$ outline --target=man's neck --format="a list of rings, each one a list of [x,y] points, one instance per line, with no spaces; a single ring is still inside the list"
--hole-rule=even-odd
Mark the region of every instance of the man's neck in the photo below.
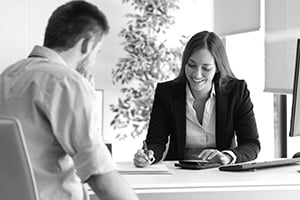
[[[80,55],[77,55],[77,52],[73,49],[72,48],[66,51],[58,51],[54,49],[54,51],[56,51],[61,57],[65,62],[66,63],[68,67],[75,69],[76,69],[76,68],[78,64],[79,63],[78,58],[80,58]]]

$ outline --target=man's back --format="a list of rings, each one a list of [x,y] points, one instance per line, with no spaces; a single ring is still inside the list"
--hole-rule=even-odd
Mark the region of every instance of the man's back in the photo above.
[[[43,46],[36,46],[27,59],[23,60],[8,68],[0,77],[0,114],[14,117],[20,120],[24,130],[25,139],[29,147],[29,152],[37,183],[40,200],[77,200],[88,199],[88,195],[81,182],[88,183],[98,197],[103,200],[133,200],[138,198],[125,179],[120,176],[108,150],[102,140],[99,130],[100,122],[96,108],[97,104],[95,92],[88,81],[83,77],[91,78],[89,71],[96,61],[97,55],[101,50],[103,38],[109,32],[109,26],[105,15],[94,5],[83,0],[67,2],[55,9],[49,19],[44,36]]]
[[[61,58],[52,51],[46,48],[40,47],[35,47],[30,58],[22,60],[11,66],[3,72],[0,78],[0,114],[15,117],[19,119],[23,127],[26,140],[27,141],[41,199],[70,199],[70,196],[75,199],[84,199],[83,187],[80,178],[74,174],[76,173],[71,155],[76,160],[89,159],[84,154],[94,147],[100,145],[101,153],[99,159],[106,156],[107,149],[101,145],[101,135],[97,133],[97,113],[93,112],[96,102],[94,93],[92,88],[89,84],[80,74],[66,66]],[[106,165],[108,171],[116,168],[110,161]],[[79,171],[79,175],[83,178],[87,175]],[[88,129],[94,129],[88,134]],[[80,162],[74,164],[79,167]]]

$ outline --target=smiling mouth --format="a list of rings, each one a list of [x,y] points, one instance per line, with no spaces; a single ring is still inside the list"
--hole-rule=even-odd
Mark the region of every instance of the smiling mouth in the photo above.
[[[206,81],[206,79],[198,79],[192,78],[193,82],[197,83],[201,83]]]

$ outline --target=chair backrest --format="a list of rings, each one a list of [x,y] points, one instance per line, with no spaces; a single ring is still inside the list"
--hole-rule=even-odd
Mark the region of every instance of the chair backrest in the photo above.
[[[38,196],[37,189],[33,172],[27,149],[20,122],[15,118],[0,116],[0,199],[7,200],[38,200]]]

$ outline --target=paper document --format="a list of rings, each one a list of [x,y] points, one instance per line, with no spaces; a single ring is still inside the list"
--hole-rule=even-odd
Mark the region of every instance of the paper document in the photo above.
[[[118,164],[117,162],[118,170],[119,172],[124,175],[128,175],[145,174],[172,174],[172,170],[171,172],[166,165],[158,163],[142,168],[135,167],[133,163],[131,162],[119,162]]]

